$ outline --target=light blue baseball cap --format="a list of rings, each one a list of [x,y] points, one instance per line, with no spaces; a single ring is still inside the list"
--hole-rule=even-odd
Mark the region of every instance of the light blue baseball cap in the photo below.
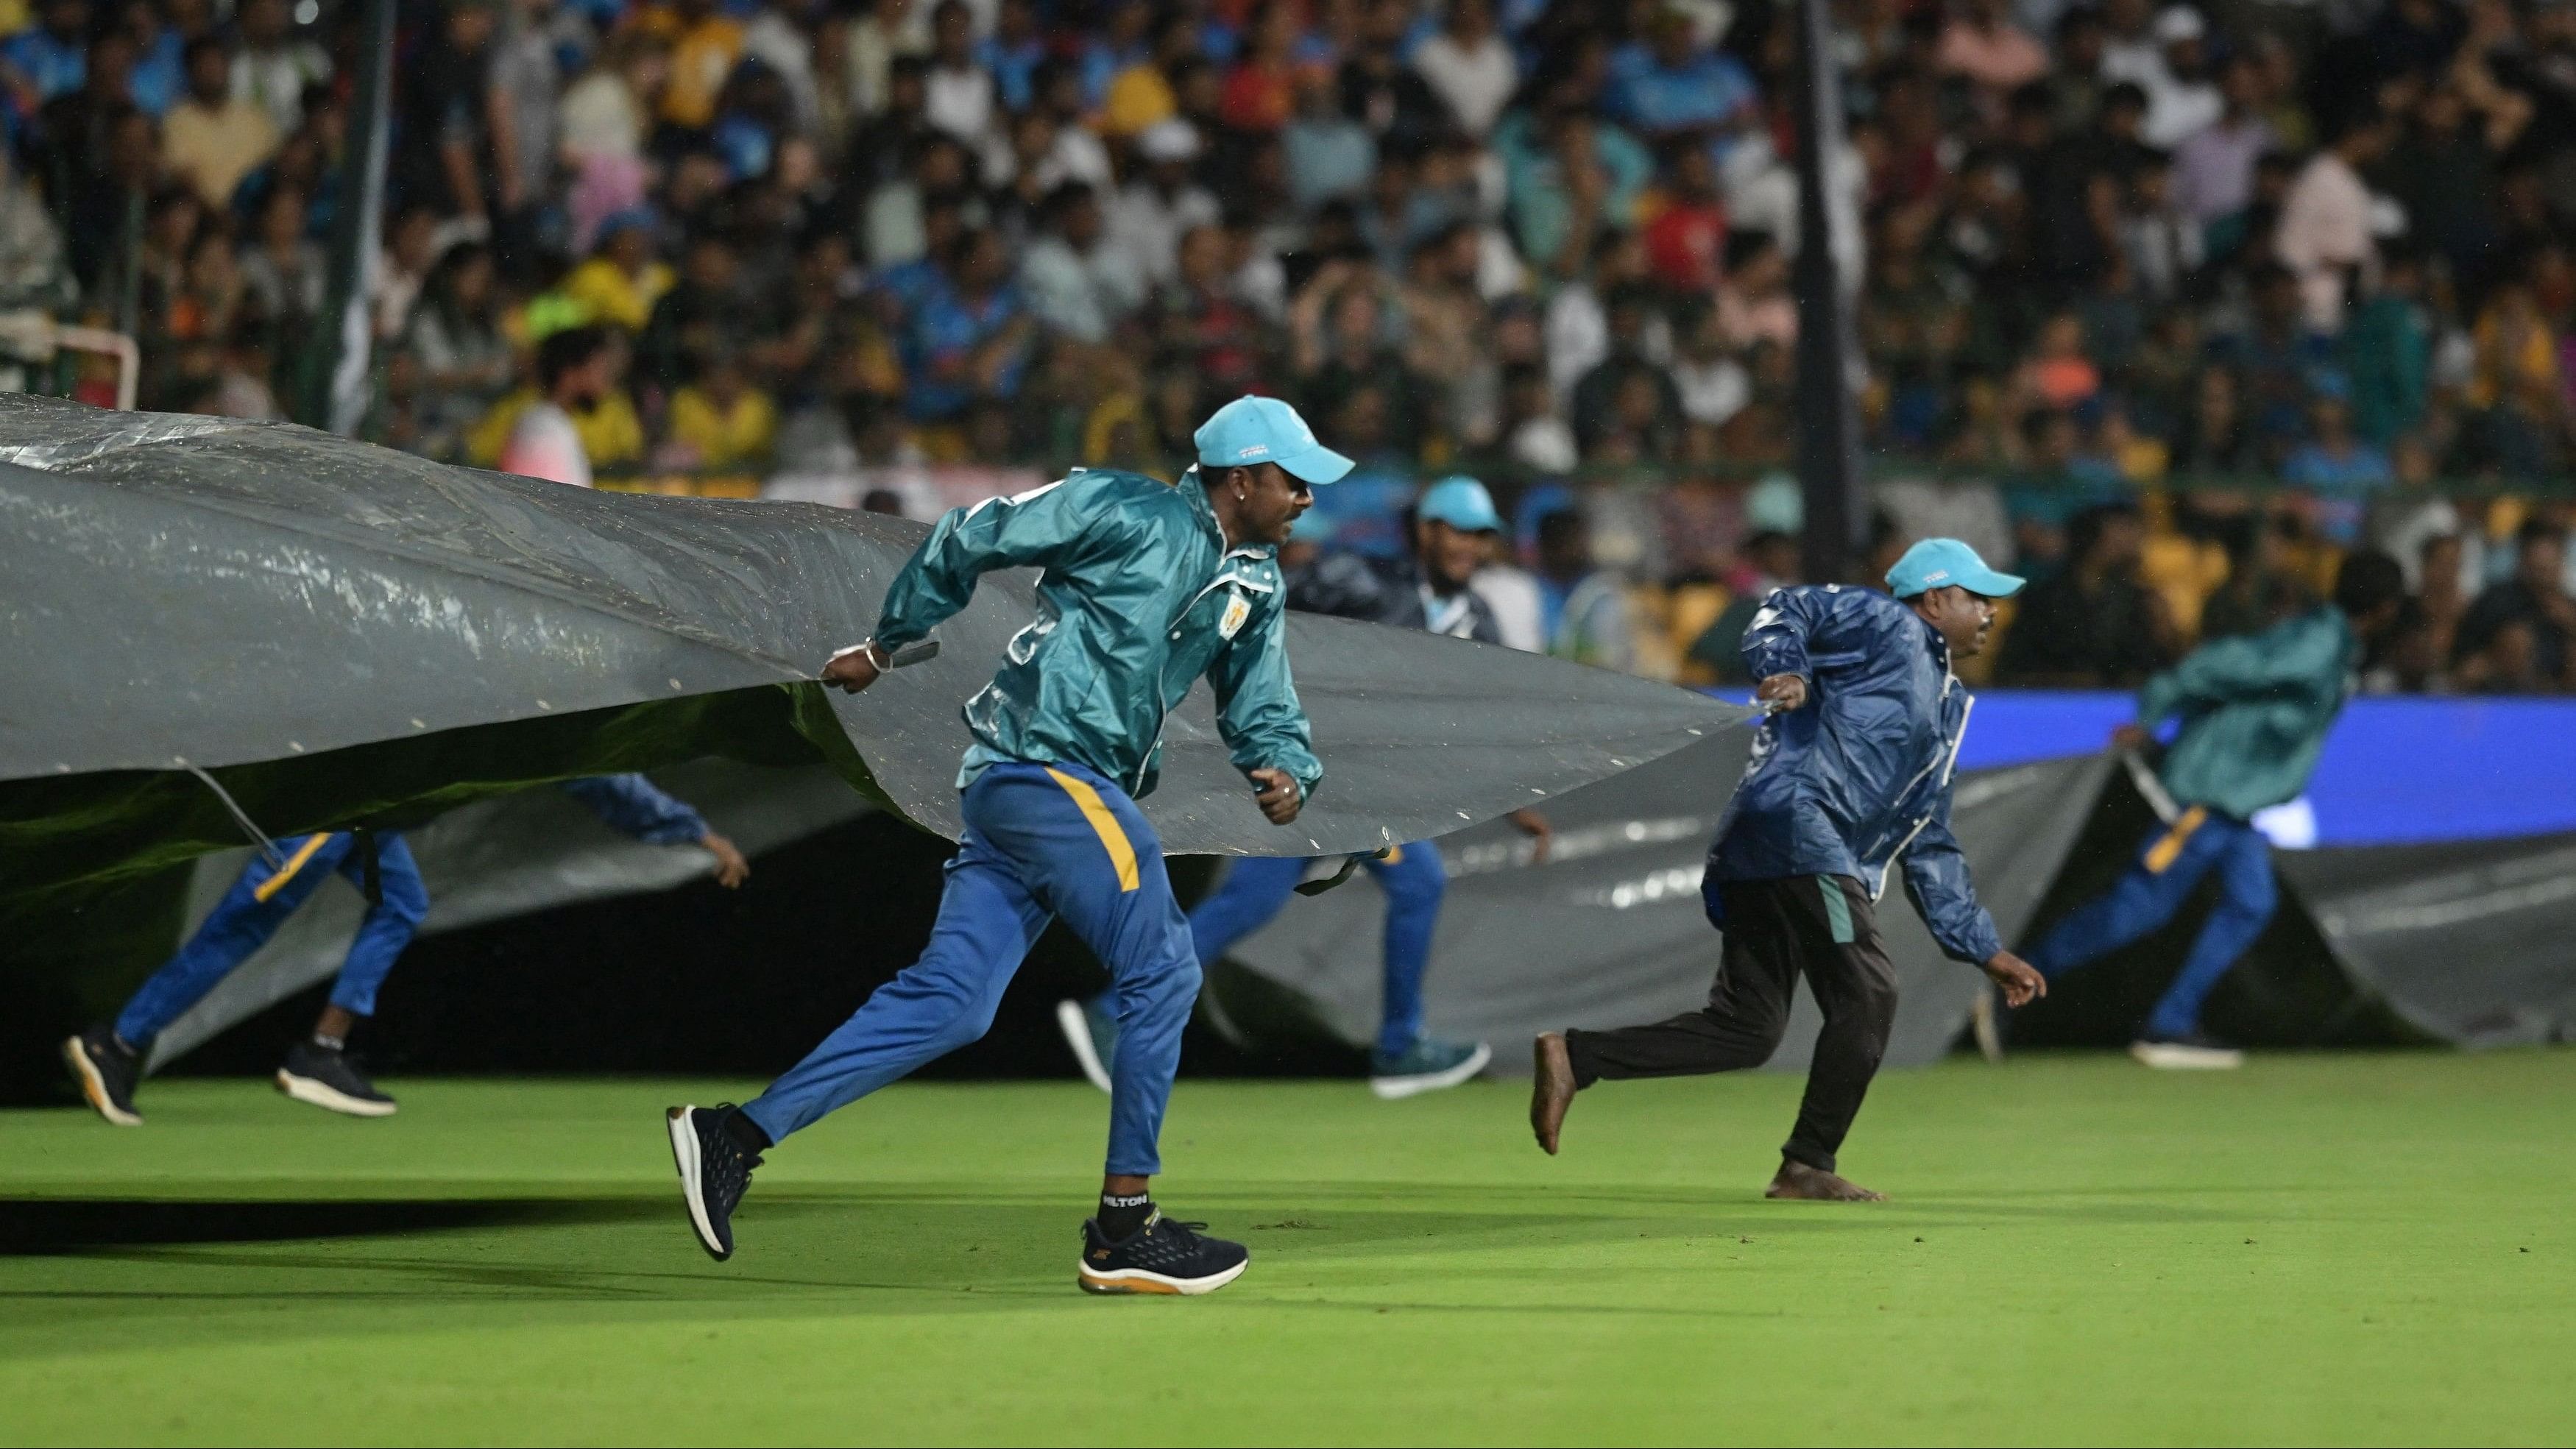
[[[1885,579],[1892,593],[1900,599],[1911,598],[1934,588],[1956,586],[1989,598],[2006,598],[2022,589],[2025,579],[1991,569],[1968,544],[1954,538],[1928,538],[1913,544],[1888,571]]]
[[[1338,481],[1354,467],[1350,459],[1321,446],[1311,429],[1292,406],[1277,399],[1247,395],[1221,406],[1193,435],[1201,466],[1213,468],[1251,466],[1266,462],[1276,463],[1295,478],[1314,486]]]
[[[1438,521],[1465,532],[1502,531],[1503,522],[1487,489],[1476,479],[1462,475],[1454,475],[1435,482],[1422,496],[1415,509],[1419,518]]]

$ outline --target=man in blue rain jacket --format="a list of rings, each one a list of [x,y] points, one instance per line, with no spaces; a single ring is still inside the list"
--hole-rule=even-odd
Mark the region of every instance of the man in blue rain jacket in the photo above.
[[[984,1034],[1019,962],[1052,919],[1062,918],[1110,970],[1119,1026],[1108,1149],[1098,1214],[1085,1222],[1076,1282],[1093,1293],[1208,1293],[1239,1276],[1249,1255],[1155,1211],[1148,1180],[1160,1167],[1156,1142],[1201,973],[1152,828],[1134,802],[1154,788],[1164,721],[1202,674],[1212,683],[1221,734],[1270,822],[1288,824],[1322,778],[1284,648],[1284,589],[1274,553],[1319,486],[1343,477],[1351,462],[1322,447],[1290,406],[1248,396],[1222,407],[1195,434],[1199,464],[1177,485],[1115,470],[1079,471],[1056,484],[944,515],[892,584],[874,637],[835,656],[823,680],[855,692],[874,684],[899,650],[966,606],[982,574],[1011,567],[1039,567],[1038,616],[1009,642],[1000,671],[962,709],[972,738],[958,778],[965,829],[925,952],[759,1098],[741,1107],[675,1107],[666,1115],[691,1226],[710,1256],[731,1256],[730,1219],[763,1152],[798,1129]]]
[[[1784,1034],[1796,979],[1803,973],[1824,1015],[1802,1108],[1767,1196],[1831,1200],[1876,1199],[1836,1173],[1836,1156],[1884,1052],[1896,1005],[1896,979],[1874,923],[1874,906],[1899,868],[1916,907],[1947,955],[1982,967],[2017,1006],[2045,988],[2037,972],[2002,947],[1948,826],[1953,775],[1972,700],[1950,666],[1983,650],[1997,599],[2018,591],[2023,580],[1991,570],[1964,542],[1935,538],[1915,544],[1887,574],[1892,595],[1838,584],[1776,590],[1749,625],[1741,649],[1772,713],[1757,732],[1748,773],[1723,813],[1702,884],[1709,917],[1725,936],[1721,968],[1706,1008],[1646,1026],[1539,1036],[1531,1123],[1542,1147],[1553,1154],[1573,1093],[1603,1078],[1692,1075],[1760,1066]]]

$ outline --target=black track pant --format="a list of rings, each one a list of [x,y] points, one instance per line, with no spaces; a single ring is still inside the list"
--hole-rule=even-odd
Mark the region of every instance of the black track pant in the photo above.
[[[1720,971],[1705,1008],[1658,1023],[1609,1031],[1569,1031],[1565,1037],[1578,1088],[1602,1079],[1694,1075],[1756,1067],[1771,1058],[1786,1029],[1796,979],[1803,971],[1824,1016],[1795,1130],[1783,1150],[1785,1157],[1830,1172],[1886,1048],[1897,1000],[1895,976],[1875,926],[1872,904],[1860,881],[1839,875],[1721,884],[1725,920]]]

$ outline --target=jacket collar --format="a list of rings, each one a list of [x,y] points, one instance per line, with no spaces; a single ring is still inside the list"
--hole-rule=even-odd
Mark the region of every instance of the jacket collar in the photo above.
[[[1949,646],[1944,635],[1909,605],[1904,605],[1909,616],[1913,618],[1926,639],[1927,647],[1934,661],[1942,667],[1946,674],[1953,672]]]
[[[1273,559],[1277,550],[1266,544],[1246,544],[1229,547],[1197,465],[1193,465],[1185,470],[1175,487],[1180,490],[1194,515],[1205,528],[1219,551],[1221,559],[1241,557],[1259,559]]]

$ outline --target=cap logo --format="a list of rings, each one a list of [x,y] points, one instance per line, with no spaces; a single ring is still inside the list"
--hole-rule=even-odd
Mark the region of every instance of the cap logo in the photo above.
[[[1269,452],[1267,444],[1257,444],[1238,449],[1238,457],[1248,458],[1262,456]]]
[[[1929,571],[1924,577],[1927,583],[1940,581],[1949,577],[1949,571],[1945,569]]]

